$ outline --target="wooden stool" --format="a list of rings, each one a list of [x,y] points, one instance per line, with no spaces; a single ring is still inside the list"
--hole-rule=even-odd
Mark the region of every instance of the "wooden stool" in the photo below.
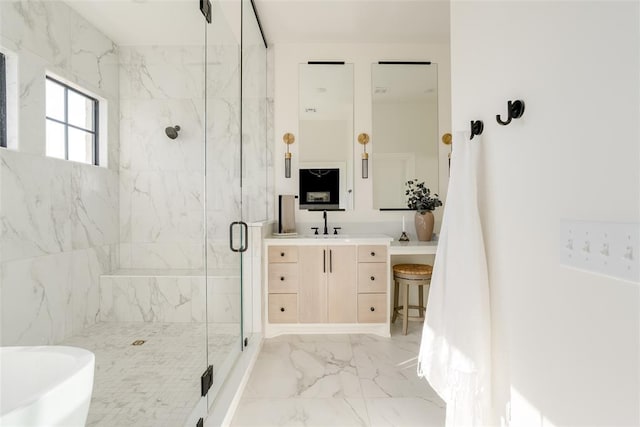
[[[403,317],[403,334],[407,336],[408,325],[408,321],[423,321],[426,308],[424,304],[424,293],[423,288],[430,285],[432,270],[432,266],[424,264],[399,264],[393,266],[394,282],[394,306],[392,320],[393,324],[398,316]],[[418,305],[409,305],[409,293],[410,285],[418,286],[419,300]],[[403,304],[398,306],[399,292],[400,285],[403,290]],[[418,317],[408,315],[408,309],[417,309],[419,313]]]

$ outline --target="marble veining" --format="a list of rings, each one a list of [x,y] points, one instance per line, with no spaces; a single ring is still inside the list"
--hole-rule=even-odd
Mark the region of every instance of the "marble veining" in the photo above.
[[[97,321],[99,312],[98,277],[113,268],[118,250],[118,183],[116,154],[119,150],[118,125],[118,54],[114,43],[63,2],[9,0],[0,2],[0,39],[11,60],[16,63],[18,108],[16,129],[19,138],[12,147],[20,151],[0,150],[0,280],[2,328],[2,345],[17,345],[54,344]],[[103,112],[108,110],[110,119],[108,144],[109,168],[86,165],[45,157],[45,78],[47,73],[84,88],[103,99]]]
[[[240,279],[238,270],[210,270],[206,282],[202,271],[149,269],[145,270],[119,270],[115,274],[101,275],[100,280],[100,311],[99,320],[106,322],[204,322],[240,324]],[[207,290],[205,295],[205,285]]]
[[[406,426],[444,426],[445,404],[423,379],[417,377],[416,366],[422,327],[411,328],[407,336],[401,335],[401,325],[395,323],[392,327],[392,338],[386,338],[370,335],[287,335],[265,340],[231,424],[235,426],[278,425],[302,425],[306,426],[329,425]]]
[[[184,425],[200,396],[200,376],[208,362],[214,366],[214,376],[224,374],[218,370],[227,363],[227,359],[235,357],[234,351],[239,345],[239,329],[226,326],[216,327],[211,324],[208,328],[209,353],[207,358],[203,344],[207,338],[207,330],[204,324],[154,322],[150,323],[129,322],[98,323],[65,340],[61,344],[83,347],[95,353],[96,363],[93,394],[86,426],[128,426],[132,425],[153,427],[162,426],[172,427]],[[142,339],[146,341],[142,346],[131,346],[132,341]]]

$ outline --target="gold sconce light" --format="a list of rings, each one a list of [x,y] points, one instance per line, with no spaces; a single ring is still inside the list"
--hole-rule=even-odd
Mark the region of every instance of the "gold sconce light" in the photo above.
[[[291,178],[291,153],[289,150],[289,146],[295,142],[295,136],[291,133],[285,133],[283,136],[283,141],[286,145],[285,160],[285,178]]]
[[[367,180],[368,176],[368,161],[369,155],[366,151],[366,145],[369,143],[370,139],[369,135],[365,133],[361,133],[358,137],[358,142],[363,145],[362,164],[362,178]]]

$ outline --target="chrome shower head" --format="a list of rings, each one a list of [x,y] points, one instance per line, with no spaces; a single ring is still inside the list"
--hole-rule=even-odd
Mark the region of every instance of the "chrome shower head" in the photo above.
[[[180,130],[180,126],[177,125],[173,127],[166,127],[165,130],[166,135],[171,139],[176,139]]]

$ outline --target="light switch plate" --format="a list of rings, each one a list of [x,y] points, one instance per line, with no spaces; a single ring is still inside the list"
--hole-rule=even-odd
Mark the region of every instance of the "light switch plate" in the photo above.
[[[640,223],[618,223],[583,221],[561,220],[560,225],[560,262],[564,265],[631,281],[640,283]]]

